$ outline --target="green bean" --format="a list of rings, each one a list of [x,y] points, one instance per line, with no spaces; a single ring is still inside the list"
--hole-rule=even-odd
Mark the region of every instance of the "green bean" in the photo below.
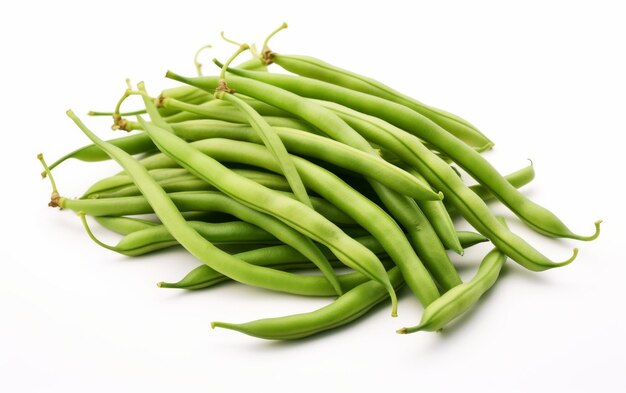
[[[109,230],[122,235],[127,235],[131,233],[158,225],[157,223],[147,220],[127,217],[111,216],[100,216],[94,218],[99,224]]]
[[[592,235],[584,236],[573,233],[558,217],[548,210],[531,201],[509,184],[487,160],[459,139],[447,132],[435,123],[411,109],[391,101],[325,82],[309,78],[263,72],[257,72],[244,70],[228,69],[232,73],[268,83],[307,97],[328,100],[379,118],[401,128],[427,142],[451,158],[469,174],[486,187],[504,204],[534,230],[547,236],[571,238],[581,240],[594,240],[599,234],[599,222],[595,222],[596,230]]]
[[[405,106],[425,116],[479,152],[487,150],[493,146],[493,142],[466,120],[445,111],[426,105],[375,80],[326,63],[318,59],[308,56],[286,55],[272,53],[273,61],[286,70],[302,76],[323,81],[392,101]]]
[[[457,236],[457,233],[451,218],[442,201],[437,201],[415,200],[444,246],[445,247],[461,255],[463,254],[463,249]],[[426,183],[428,183],[421,174],[412,168],[408,168],[407,171],[418,179]]]
[[[407,280],[411,279],[414,286],[416,295],[424,304],[428,304],[438,297],[439,293],[433,281],[419,259],[415,254],[410,244],[395,221],[384,212],[380,207],[364,197],[346,184],[334,174],[302,158],[293,156],[292,159],[306,187],[315,192],[345,212],[380,241],[391,258],[401,269]],[[271,171],[280,172],[280,167],[268,150],[261,145],[216,138],[203,141],[203,152],[212,158],[220,162],[226,161],[258,166]]]
[[[449,201],[476,230],[491,240],[495,246],[505,253],[513,260],[530,270],[539,271],[566,265],[573,261],[577,255],[578,249],[574,249],[573,255],[567,260],[557,263],[551,261],[499,222],[491,212],[483,200],[464,184],[462,180],[450,166],[421,144],[419,140],[388,123],[376,118],[356,112],[347,108],[327,102],[325,105],[334,109],[351,125],[366,138],[384,147],[400,157],[408,164],[413,166],[420,173],[437,189],[441,190]]]
[[[261,266],[271,267],[276,269],[285,270],[283,267],[299,266],[311,268],[311,265],[303,255],[288,245],[278,245],[276,246],[265,247],[236,254],[237,257],[249,263]],[[157,284],[160,287],[186,289],[202,289],[210,287],[218,283],[228,280],[228,278],[205,265],[201,265],[193,269],[184,277],[176,283],[161,282]],[[377,240],[371,236],[365,236],[354,239],[376,254],[380,254],[384,252],[383,248]],[[323,248],[322,250],[331,263],[337,259],[329,249]],[[347,289],[347,287],[342,284],[342,288]]]
[[[280,172],[286,179],[297,200],[312,208],[312,205],[306,190],[292,160],[283,143],[273,128],[265,121],[263,117],[248,104],[237,96],[228,92],[228,88],[224,86],[224,89],[217,92],[215,97],[230,103],[244,114],[248,122],[256,132],[256,134],[261,140],[263,144],[272,155],[280,167]]]
[[[193,175],[183,168],[161,168],[148,171],[167,193],[191,191],[211,191],[216,189],[209,184]],[[138,188],[127,175],[119,174],[101,180],[93,185],[81,198],[108,198],[141,195]],[[264,186],[275,190],[286,191],[291,189],[283,177],[276,174],[241,168],[233,168],[232,170],[240,175],[250,179]]]
[[[528,166],[504,176],[504,177],[510,184],[516,188],[520,188],[529,183],[534,179],[535,173],[532,162]],[[468,187],[481,198],[485,202],[496,199],[490,191],[479,184],[475,184]],[[457,209],[452,205],[446,203],[446,208],[450,216],[457,214]]]
[[[59,197],[55,200],[55,204],[63,208],[66,208],[77,212],[82,211],[91,216],[111,216],[134,215],[149,214],[154,212],[144,196],[133,196],[131,197],[124,197],[97,199],[72,199],[63,197]],[[185,192],[172,193],[168,195],[181,212],[190,212],[205,211],[210,208],[216,197],[220,192],[209,191]],[[355,224],[354,220],[326,201],[320,198],[312,197],[312,201],[315,209],[317,211],[329,220],[339,225],[351,225]],[[285,197],[291,197],[284,193]]]
[[[224,193],[259,211],[273,215],[310,238],[329,247],[338,258],[348,266],[361,272],[372,279],[382,284],[389,292],[392,299],[392,316],[397,314],[397,299],[394,291],[382,265],[375,255],[346,235],[335,225],[313,210],[300,203],[233,173],[216,161],[193,148],[172,133],[153,124],[147,123],[140,119],[145,129],[159,149],[191,172],[213,184]]]
[[[327,306],[311,312],[282,317],[264,319],[240,324],[221,322],[212,322],[210,326],[235,330],[248,335],[265,339],[286,340],[303,338],[317,333],[344,325],[363,315],[373,307],[387,298],[388,294],[385,288],[375,281],[368,281],[350,290]],[[399,289],[403,283],[402,275],[398,267],[394,267],[389,272],[389,278],[394,288]]]
[[[358,134],[336,115],[329,110],[310,101],[282,89],[251,79],[228,75],[227,82],[230,87],[243,94],[291,112],[310,123],[336,140],[374,155],[379,155],[364,138]],[[456,286],[461,282],[460,278],[439,241],[430,242],[437,238],[432,228],[418,207],[414,200],[402,195],[395,193],[372,179],[368,180],[394,218],[406,229],[410,240],[414,247],[424,258],[424,262],[439,284],[446,289]],[[218,79],[209,77],[201,78],[186,78],[168,71],[167,77],[208,90],[214,89]],[[418,270],[402,270],[408,285],[414,293],[422,290],[417,283],[417,277],[411,278]],[[421,247],[428,242],[430,247]],[[436,251],[437,258],[432,257]],[[429,234],[428,240],[424,234]]]
[[[256,226],[248,223],[239,221],[220,223],[209,223],[189,220],[187,224],[207,240],[216,245],[243,244],[269,244],[276,243],[276,237]],[[174,246],[179,244],[163,225],[156,225],[127,234],[114,246],[107,245],[96,238],[89,227],[83,213],[81,215],[84,227],[90,238],[99,245],[107,249],[129,256],[137,256]]]
[[[176,240],[194,256],[221,273],[237,281],[250,285],[280,291],[299,294],[306,294],[312,292],[319,291],[319,282],[312,286],[305,277],[248,264],[218,249],[205,239],[189,226],[172,201],[137,161],[120,149],[107,143],[96,136],[74,115],[72,111],[68,111],[68,115],[90,139],[104,150],[132,176],[161,221]],[[54,186],[51,206],[60,198]],[[334,291],[335,289],[328,283],[327,287]]]
[[[311,268],[311,263],[306,261],[304,256],[289,246],[284,245],[266,247],[237,254],[237,257],[250,263],[271,267],[276,269],[285,270],[297,268]],[[157,284],[161,287],[187,289],[200,289],[207,288],[229,279],[204,264],[195,268],[179,281],[175,283],[163,282]],[[380,243],[372,236],[364,236],[354,237],[361,234],[354,231],[349,231],[346,227],[346,232],[377,255],[384,253],[384,249]],[[459,231],[458,236],[461,240],[463,247],[467,248],[479,243],[487,241],[485,237],[477,233],[465,231]],[[336,258],[328,249],[322,249],[332,265]]]
[[[506,260],[506,255],[496,248],[487,254],[481,263],[475,276],[468,282],[458,286],[452,289],[443,295],[424,310],[420,323],[417,326],[401,328],[396,333],[404,334],[413,333],[419,331],[441,331],[448,323],[468,310],[479,300],[481,296],[491,288],[496,281],[503,265]]]
[[[144,153],[151,150],[157,150],[148,136],[143,133],[126,136],[121,138],[109,140],[106,142],[122,149],[129,154],[133,155],[135,154]],[[105,153],[94,144],[90,144],[77,149],[63,156],[51,164],[49,167],[52,170],[66,160],[72,158],[87,162],[95,162],[109,159]]]
[[[194,105],[181,102],[171,99],[165,99],[162,104],[166,107],[175,108],[181,111],[192,113],[197,115],[196,119],[212,119],[244,124],[248,124],[247,118],[236,108],[231,105],[227,106],[222,104],[218,101],[212,101],[202,105]],[[296,119],[280,116],[264,116],[265,120],[272,126],[279,126],[305,130],[311,129],[305,123]],[[167,118],[168,123],[178,123],[185,120],[190,120],[180,116],[177,118]]]

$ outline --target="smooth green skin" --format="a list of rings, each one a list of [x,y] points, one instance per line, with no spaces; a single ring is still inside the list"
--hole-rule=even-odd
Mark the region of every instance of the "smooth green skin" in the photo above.
[[[184,168],[160,168],[149,171],[167,193],[191,191],[212,191],[216,189],[204,181],[190,174]],[[118,174],[101,180],[92,186],[81,198],[108,198],[140,195],[140,191],[128,176],[122,174]],[[233,171],[264,186],[275,190],[284,191],[289,191],[290,187],[286,180],[281,176],[271,173],[257,171],[245,169],[232,168]],[[170,176],[166,176],[167,171],[172,171]]]
[[[413,333],[419,331],[440,331],[450,322],[464,313],[476,304],[483,294],[487,292],[497,280],[506,259],[506,255],[501,252],[496,248],[489,252],[482,261],[475,276],[470,281],[452,289],[443,295],[429,306],[424,309],[420,323],[414,327],[402,328],[396,332],[403,334]]]
[[[156,150],[156,149],[150,138],[143,133],[137,134],[109,140],[107,142],[123,150],[127,153],[132,155]],[[68,159],[72,158],[87,162],[95,162],[107,160],[110,158],[103,151],[94,144],[90,144],[79,148],[65,155],[58,159],[49,166],[50,171]]]
[[[442,200],[438,201],[415,200],[444,246],[460,255],[463,255],[463,249],[457,236],[457,233],[452,220]],[[412,168],[408,168],[407,171],[418,179],[426,183],[427,183],[423,176]]]
[[[290,153],[309,157],[326,162],[376,180],[396,192],[421,200],[440,200],[441,195],[433,191],[426,183],[416,180],[414,176],[387,162],[378,155],[369,154],[336,141],[324,137],[299,130],[280,127],[273,127]],[[193,141],[192,146],[200,146],[203,139],[216,138],[224,138],[257,143],[261,143],[259,139],[250,127],[228,123],[208,121],[193,121],[193,122],[173,124],[171,125],[177,135],[188,141]],[[148,168],[162,168],[171,167],[176,163],[162,154],[156,154],[141,161]]]
[[[593,240],[599,235],[599,225],[596,223],[596,231],[591,236],[583,236],[575,234],[553,213],[532,201],[510,185],[486,159],[462,141],[419,113],[407,107],[385,99],[310,78],[280,74],[232,69],[227,70],[232,73],[283,88],[305,97],[331,101],[388,122],[427,142],[453,160],[476,180],[487,188],[506,206],[528,225],[536,231],[550,237],[562,237],[580,240]],[[235,88],[230,79],[227,79],[228,83]]]
[[[298,75],[319,80],[389,100],[405,106],[425,116],[479,152],[490,149],[494,143],[467,121],[457,116],[442,110],[426,105],[375,80],[329,64],[313,57],[293,55],[284,55],[273,53],[273,61],[286,70]]]
[[[272,155],[279,166],[280,172],[286,179],[291,189],[297,200],[312,208],[312,204],[303,183],[292,159],[282,141],[275,131],[254,108],[233,94],[222,92],[218,94],[219,98],[231,104],[245,114],[248,121],[266,148]]]
[[[281,241],[295,248],[308,258],[327,276],[338,293],[342,292],[340,285],[332,268],[323,254],[310,239],[278,219],[250,208],[231,198],[219,192],[208,192],[207,194],[211,198],[206,198],[205,202],[210,202],[197,210],[222,212],[231,215],[265,230]],[[161,231],[151,228],[154,232],[147,232],[155,237],[157,232],[167,244],[149,243],[150,237],[130,236],[121,244],[117,245],[113,250],[128,255],[139,255],[176,244],[165,228]],[[203,234],[198,227],[191,227],[203,237]],[[68,206],[64,202],[61,207]],[[89,211],[83,210],[88,215]]]
[[[124,151],[100,139],[87,128],[72,112],[68,110],[68,115],[91,140],[109,154],[133,178],[154,211],[163,224],[177,241],[194,256],[214,269],[236,281],[249,285],[277,291],[305,295],[318,290],[319,283],[313,285],[303,276],[252,265],[245,262],[222,251],[209,242],[190,226],[172,201],[159,185],[152,179],[144,167]]]
[[[277,246],[266,247],[237,254],[238,257],[250,263],[271,267],[281,270],[286,270],[298,268],[312,268],[311,262],[306,262],[306,258],[290,246],[282,245]],[[201,265],[191,271],[177,283],[159,283],[160,287],[187,289],[200,289],[207,288],[229,279],[205,265]],[[461,240],[463,247],[467,248],[479,243],[489,240],[481,235],[473,232],[459,231],[458,236]],[[376,254],[384,253],[384,249],[380,243],[372,236],[362,236],[355,239]],[[336,258],[330,251],[322,249],[327,257],[332,264]],[[338,277],[342,283],[342,288],[347,289],[342,280],[341,276]]]
[[[484,201],[465,184],[451,166],[434,154],[415,137],[380,119],[359,113],[339,105],[326,102],[326,106],[331,107],[345,120],[366,138],[392,152],[414,168],[426,178],[429,183],[443,192],[447,201],[451,203],[476,230],[491,240],[495,246],[504,252],[513,260],[530,270],[539,271],[570,264],[575,258],[579,250],[575,249],[572,257],[566,261],[555,263],[551,261],[518,236],[513,233],[493,215]]]
[[[136,218],[113,216],[100,216],[94,218],[99,224],[109,230],[122,235],[127,235],[131,233],[158,225],[157,223],[150,221]]]
[[[186,142],[172,133],[154,124],[144,122],[140,119],[144,128],[158,148],[192,173],[212,184],[229,196],[256,210],[266,213],[279,219],[311,239],[329,247],[338,258],[348,266],[362,273],[387,288],[392,299],[392,315],[397,315],[397,298],[383,266],[375,255],[341,231],[341,229],[312,209],[301,203],[235,174],[215,160],[192,147]]]
[[[218,101],[212,101],[202,105],[194,105],[185,103],[170,99],[167,99],[163,101],[163,106],[174,108],[178,110],[197,115],[195,119],[201,118],[219,120],[236,123],[247,124],[249,119],[236,108],[231,105],[227,106],[222,104]],[[277,116],[265,115],[264,118],[271,126],[278,126],[306,130],[311,128],[303,122],[299,120],[282,116]],[[191,119],[184,119],[182,115],[177,118],[167,118],[167,122],[171,124],[181,122],[185,120],[193,120]]]
[[[504,177],[510,184],[516,188],[520,188],[534,180],[535,174],[534,168],[531,162],[531,164],[519,170],[504,176]],[[486,202],[495,199],[494,195],[490,191],[479,184],[468,187],[480,198]],[[457,214],[457,209],[452,205],[446,205],[446,208],[450,216]]]
[[[277,340],[288,340],[302,338],[347,324],[363,315],[373,307],[387,298],[387,290],[378,283],[373,281],[368,281],[357,286],[338,298],[328,305],[312,312],[281,317],[264,319],[239,324],[222,322],[211,322],[212,328],[219,327],[238,331],[245,334],[259,338]],[[389,270],[389,278],[394,288],[399,289],[403,284],[402,274],[397,266]]]
[[[411,289],[415,288],[415,294],[424,305],[428,304],[439,296],[439,292],[434,282],[420,260],[416,255],[398,224],[377,205],[349,186],[338,177],[329,171],[299,157],[291,156],[305,186],[318,194],[343,211],[379,240],[392,260],[399,266],[407,283],[411,282]],[[202,148],[197,150],[220,162],[233,162],[261,167],[280,174],[280,167],[270,152],[263,145],[218,138],[202,140]]]
[[[134,196],[132,197],[126,197],[95,199],[80,199],[60,198],[59,205],[63,208],[67,208],[76,212],[83,211],[87,214],[93,216],[116,216],[149,214],[154,212],[146,199],[142,196]],[[221,194],[220,192],[212,191],[190,191],[167,194],[176,205],[181,212],[190,212],[205,211],[210,207],[213,200],[215,198],[214,194]],[[320,198],[311,197],[315,210],[334,223],[340,225],[351,225],[355,224],[354,220],[326,201]],[[288,199],[294,196],[283,193]]]
[[[363,151],[371,155],[378,156],[378,152],[361,136],[330,110],[290,92],[256,80],[227,75],[226,80],[229,86],[240,93],[284,110],[289,111],[313,125],[333,139]],[[433,230],[414,200],[401,194],[396,193],[373,179],[368,179],[371,186],[395,219],[407,230],[407,234],[414,247],[424,258],[424,262],[438,283],[445,289],[451,288],[461,283],[461,279]],[[168,71],[167,77],[205,89],[210,91],[217,83],[217,79],[212,77],[196,78],[186,78]],[[407,278],[407,284],[414,293],[424,290],[417,287],[415,281]],[[405,278],[411,273],[403,271]]]
[[[213,244],[225,245],[236,244],[271,244],[276,242],[276,237],[255,225],[240,221],[220,223],[210,223],[198,221],[188,221],[188,224],[202,236]],[[163,225],[156,225],[150,227],[135,231],[126,235],[114,246],[108,246],[93,238],[94,241],[108,249],[129,256],[137,256],[178,245],[178,243]]]
[[[283,268],[296,266],[304,268],[306,267],[310,268],[312,266],[303,255],[291,247],[286,245],[278,245],[276,246],[264,247],[236,254],[237,257],[249,263],[262,266],[270,267],[281,270],[288,270]],[[176,283],[170,283],[162,282],[157,285],[160,287],[186,289],[202,289],[210,287],[224,281],[229,279],[204,264],[193,269],[184,277]],[[375,238],[371,236],[365,236],[354,239],[376,254],[380,254],[384,252],[383,248]],[[331,263],[336,261],[336,257],[326,248],[322,250]],[[349,291],[352,287],[346,286],[342,281],[342,288]],[[363,279],[360,282],[367,280],[362,274],[356,273]]]

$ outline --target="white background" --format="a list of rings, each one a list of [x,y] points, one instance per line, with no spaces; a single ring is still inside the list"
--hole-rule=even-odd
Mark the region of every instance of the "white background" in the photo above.
[[[2,204],[0,262],[0,392],[104,392],[243,391],[308,392],[349,390],[405,391],[625,391],[626,349],[624,215],[624,115],[626,106],[625,15],[617,2],[397,2],[388,0],[375,5],[364,2],[349,6],[339,2],[186,2],[21,2],[1,11]],[[327,303],[328,299],[303,299],[230,284],[192,294],[157,288],[155,282],[182,277],[196,262],[179,250],[132,260],[100,248],[88,239],[74,214],[47,208],[49,185],[39,178],[40,167],[35,155],[41,151],[51,160],[88,141],[63,113],[71,107],[80,115],[91,109],[110,109],[124,89],[124,78],[144,80],[153,94],[174,84],[162,78],[166,69],[192,75],[194,50],[209,42],[217,47],[202,58],[209,68],[211,56],[226,58],[233,48],[219,41],[221,29],[236,39],[258,42],[284,20],[291,26],[272,41],[277,52],[313,55],[388,83],[421,100],[469,119],[497,143],[487,157],[503,172],[515,170],[533,158],[538,177],[524,192],[559,215],[576,232],[589,233],[596,218],[604,219],[602,236],[592,243],[543,239],[511,220],[511,226],[554,260],[566,258],[573,246],[580,246],[580,257],[570,266],[542,273],[529,273],[510,261],[501,279],[475,309],[441,334],[396,335],[395,329],[418,322],[422,308],[404,291],[397,320],[389,317],[389,306],[381,306],[351,326],[294,343],[267,342],[225,330],[210,330],[211,320],[240,321],[312,310]],[[76,197],[93,181],[117,170],[113,164],[88,164],[70,160],[55,171],[61,194]],[[487,245],[456,259],[465,278],[470,278]],[[112,137],[108,121],[84,118],[102,136]],[[104,239],[113,243],[115,237],[99,232]]]

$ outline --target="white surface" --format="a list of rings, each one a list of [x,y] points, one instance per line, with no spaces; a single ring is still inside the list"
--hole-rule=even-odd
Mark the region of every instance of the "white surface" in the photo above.
[[[2,56],[2,229],[0,253],[0,392],[244,391],[311,392],[345,389],[439,391],[626,391],[626,319],[624,308],[626,274],[623,227],[626,222],[623,199],[626,90],[624,48],[624,13],[616,2],[520,2],[515,6],[494,2],[418,2],[410,8],[394,1],[348,7],[337,1],[309,3],[245,2],[106,2],[88,7],[84,2],[21,2],[1,12]],[[527,272],[510,262],[503,277],[473,311],[443,334],[396,335],[395,329],[418,321],[421,307],[404,292],[397,319],[390,319],[388,307],[379,308],[358,322],[332,333],[293,343],[266,342],[225,330],[209,330],[211,320],[239,321],[311,310],[328,302],[324,299],[301,299],[229,284],[195,294],[155,288],[156,281],[178,279],[197,262],[177,251],[132,260],[97,247],[85,235],[75,215],[46,208],[50,185],[40,180],[36,154],[43,151],[50,160],[88,141],[63,114],[69,106],[81,115],[90,109],[110,109],[124,89],[124,78],[144,81],[153,93],[173,84],[161,77],[167,68],[191,75],[194,49],[210,41],[219,47],[203,59],[208,65],[214,53],[224,59],[232,48],[221,43],[217,35],[222,29],[235,39],[259,41],[284,19],[291,27],[272,41],[275,51],[316,55],[333,63],[377,78],[426,102],[468,118],[498,144],[488,157],[504,172],[517,169],[533,158],[538,177],[524,192],[559,215],[575,232],[588,233],[597,217],[605,220],[601,237],[596,242],[550,241],[529,233],[528,238],[551,258],[564,259],[575,245],[582,249],[578,260],[568,267],[538,274]],[[75,197],[96,179],[114,171],[115,165],[68,162],[55,172],[62,194]],[[458,259],[467,278],[487,246]],[[93,129],[108,137],[108,121],[84,118]]]

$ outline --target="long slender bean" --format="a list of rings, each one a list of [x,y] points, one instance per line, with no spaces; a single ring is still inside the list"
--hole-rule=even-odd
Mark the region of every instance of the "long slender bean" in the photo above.
[[[437,149],[451,158],[468,173],[492,192],[497,198],[526,223],[536,231],[551,237],[564,237],[582,240],[594,240],[599,234],[599,223],[596,221],[596,230],[592,235],[584,236],[573,233],[558,217],[548,210],[531,201],[509,184],[487,160],[459,139],[444,130],[438,125],[417,112],[403,105],[381,98],[322,81],[304,77],[297,77],[281,74],[256,72],[247,70],[227,69],[231,73],[271,84],[304,96],[324,100],[329,100],[389,122],[431,144]]]
[[[286,70],[302,76],[319,80],[334,84],[389,100],[405,106],[425,116],[476,150],[480,152],[490,149],[493,145],[492,141],[471,124],[465,120],[448,112],[426,105],[375,80],[329,64],[313,57],[306,56],[278,54],[272,52],[272,58],[274,62]]]
[[[347,292],[328,305],[312,312],[281,317],[264,319],[240,324],[221,322],[211,322],[212,328],[219,327],[238,331],[245,334],[265,339],[286,340],[303,338],[327,330],[341,326],[354,320],[363,315],[377,304],[387,299],[388,294],[385,288],[375,281],[368,281]],[[399,289],[403,283],[402,275],[398,267],[394,267],[389,272],[389,277],[394,288]]]

